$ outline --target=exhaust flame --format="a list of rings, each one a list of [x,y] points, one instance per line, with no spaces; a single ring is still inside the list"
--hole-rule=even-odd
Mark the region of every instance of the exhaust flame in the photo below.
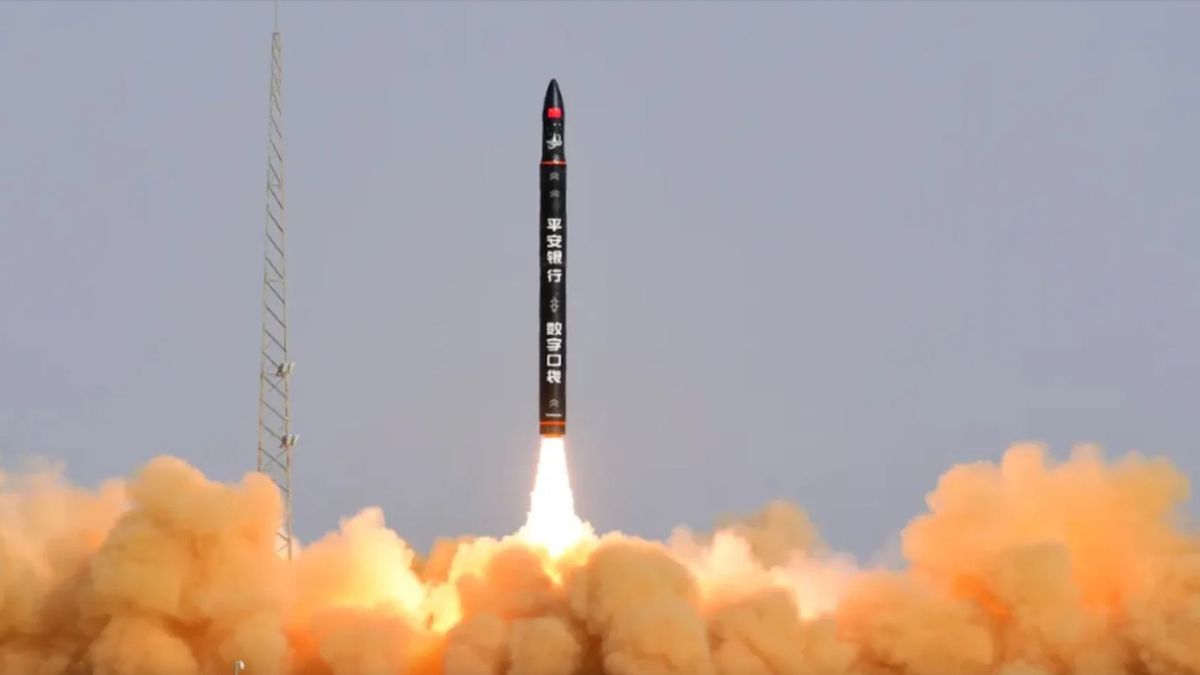
[[[552,558],[556,559],[585,539],[594,536],[591,526],[579,518],[575,511],[563,438],[544,437],[541,442],[534,488],[531,494],[531,507],[525,524],[518,533],[519,538],[534,547],[544,549]]]

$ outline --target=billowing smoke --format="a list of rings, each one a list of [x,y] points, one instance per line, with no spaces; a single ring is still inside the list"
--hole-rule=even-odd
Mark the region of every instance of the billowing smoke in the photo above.
[[[1200,672],[1200,538],[1179,521],[1188,481],[1165,461],[1132,456],[1110,463],[1092,449],[1079,449],[1067,463],[1051,462],[1039,446],[1010,448],[1000,463],[959,466],[946,473],[928,498],[928,510],[903,529],[904,569],[864,569],[829,551],[803,511],[773,502],[757,515],[724,523],[710,534],[678,531],[665,543],[587,531],[570,549],[552,554],[520,537],[443,540],[421,557],[390,529],[377,509],[363,511],[286,563],[273,554],[273,530],[280,511],[280,497],[265,477],[252,473],[236,484],[216,484],[177,458],[156,458],[128,480],[85,491],[67,485],[53,472],[0,478],[0,675],[185,675],[232,672],[234,660],[245,660],[247,675],[838,675],[1173,675]]]

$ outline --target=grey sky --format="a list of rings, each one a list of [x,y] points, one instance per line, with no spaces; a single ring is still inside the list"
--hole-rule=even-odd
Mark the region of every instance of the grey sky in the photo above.
[[[438,534],[513,532],[524,518],[536,447],[536,171],[540,97],[550,76],[559,78],[566,102],[570,164],[571,433],[568,443],[580,512],[600,528],[663,537],[675,523],[705,527],[717,516],[783,497],[804,505],[836,546],[867,555],[916,513],[941,472],[956,462],[996,458],[1011,441],[1046,439],[1060,456],[1077,440],[1168,455],[1193,477],[1200,474],[1195,422],[1200,402],[1200,193],[1197,189],[1200,6],[1193,4],[473,4],[284,4],[283,11],[290,259],[299,535],[309,540],[364,505],[382,505],[392,526],[422,549]],[[223,480],[253,467],[270,5],[265,3],[0,4],[0,447],[6,467],[33,455],[65,460],[70,476],[86,483],[128,472],[156,453],[176,453]]]

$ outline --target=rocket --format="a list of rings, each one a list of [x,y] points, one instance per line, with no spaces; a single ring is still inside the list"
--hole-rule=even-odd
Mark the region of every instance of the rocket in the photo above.
[[[563,437],[566,431],[566,224],[566,164],[564,142],[564,109],[558,83],[552,79],[546,91],[542,112],[542,146],[539,173],[540,181],[539,240],[540,255],[539,310],[539,432],[542,437]]]

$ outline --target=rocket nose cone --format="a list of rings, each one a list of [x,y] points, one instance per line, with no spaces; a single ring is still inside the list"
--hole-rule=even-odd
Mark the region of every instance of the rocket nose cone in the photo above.
[[[558,84],[556,80],[552,79],[549,84],[545,95],[544,110],[557,109],[561,110],[563,108],[562,99]]]

